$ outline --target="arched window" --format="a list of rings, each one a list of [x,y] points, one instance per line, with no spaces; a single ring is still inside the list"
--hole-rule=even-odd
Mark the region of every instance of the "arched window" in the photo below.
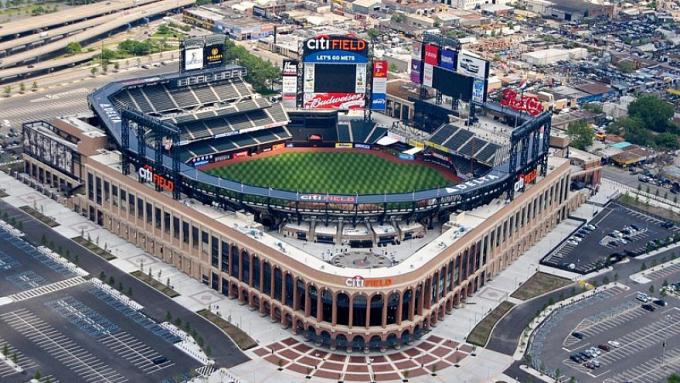
[[[265,294],[270,295],[271,293],[271,265],[266,260],[263,265],[263,274],[264,272],[263,279],[263,286],[262,290]]]
[[[383,302],[384,300],[382,294],[376,294],[371,298],[370,309],[370,326],[382,326],[382,316]]]
[[[322,290],[322,320],[331,323],[332,321],[332,293],[327,289]]]
[[[252,286],[259,290],[260,286],[260,264],[259,259],[257,256],[253,256],[252,263],[253,261],[253,271],[252,282]]]
[[[312,285],[309,286],[310,306],[310,316],[316,318],[317,316],[317,307],[318,293],[316,287]]]
[[[241,254],[241,260],[242,274],[241,281],[247,283],[249,283],[250,271],[250,260],[248,252],[244,250]]]
[[[412,289],[407,289],[404,293],[402,301],[402,316],[401,320],[404,321],[409,319],[409,311],[410,303],[413,294]]]
[[[239,264],[239,260],[240,260],[238,247],[234,246],[232,246],[231,269],[231,275],[234,277],[238,278],[239,276],[239,271],[240,269]]]
[[[349,297],[344,293],[339,293],[336,298],[337,314],[337,324],[340,325],[345,325],[345,326],[349,325]]]
[[[305,310],[305,292],[306,292],[304,280],[298,279],[297,282],[297,300],[298,305],[297,309],[302,311],[303,313]]]
[[[397,322],[397,313],[399,306],[399,293],[395,292],[389,295],[387,303],[387,325],[394,324]]]
[[[285,278],[286,280],[286,289],[285,304],[290,307],[292,308],[293,306],[293,294],[294,292],[293,279],[291,275],[287,273]]]
[[[283,284],[281,269],[277,267],[275,267],[274,272],[274,299],[275,299],[282,302],[282,282]]]
[[[366,315],[367,299],[365,295],[356,295],[353,300],[353,326],[366,326]]]

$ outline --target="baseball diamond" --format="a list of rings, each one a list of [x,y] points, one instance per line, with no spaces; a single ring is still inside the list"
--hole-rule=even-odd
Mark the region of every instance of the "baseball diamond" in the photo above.
[[[400,193],[440,187],[456,184],[456,177],[451,174],[444,174],[445,170],[416,161],[399,160],[395,157],[383,152],[373,151],[360,152],[344,149],[332,149],[326,150],[311,149],[299,151],[271,152],[260,158],[248,158],[242,161],[227,162],[224,166],[204,168],[207,172],[220,177],[251,185],[311,193],[348,194],[367,194]]]

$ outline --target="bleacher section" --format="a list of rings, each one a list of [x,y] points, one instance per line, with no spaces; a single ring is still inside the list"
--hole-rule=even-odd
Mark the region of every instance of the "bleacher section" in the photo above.
[[[338,124],[337,127],[337,136],[338,142],[345,143],[353,142],[352,141],[350,134],[350,126],[347,124]]]
[[[113,96],[114,101],[119,105],[124,105],[145,113],[165,113],[173,111],[179,112],[202,106],[220,103],[232,102],[245,97],[252,97],[253,94],[243,81],[235,79],[215,84],[208,84],[194,85],[178,88],[172,88],[164,84],[154,84],[136,88],[129,88],[118,93]]]
[[[474,158],[478,161],[487,165],[493,165],[495,154],[501,147],[498,145],[487,141],[474,135],[471,131],[451,124],[445,124],[436,130],[429,139],[430,142],[443,146],[454,152],[469,158]]]
[[[245,149],[257,145],[265,145],[289,139],[293,137],[286,127],[277,127],[269,129],[250,132],[234,136],[223,137],[208,141],[198,141],[184,146],[181,156],[181,160],[186,162],[194,157],[224,152],[239,149]]]

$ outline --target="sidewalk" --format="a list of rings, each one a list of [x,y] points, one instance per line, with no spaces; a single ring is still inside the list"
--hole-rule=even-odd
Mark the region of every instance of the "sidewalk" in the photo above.
[[[106,246],[115,257],[110,263],[122,271],[128,273],[139,270],[148,273],[150,267],[153,277],[164,284],[169,280],[174,290],[180,294],[172,300],[194,312],[205,309],[210,309],[246,332],[260,344],[269,344],[290,337],[291,333],[272,323],[247,307],[240,305],[237,300],[232,300],[181,272],[171,265],[165,263],[141,249],[120,238],[44,195],[4,173],[0,172],[0,182],[9,196],[2,199],[15,207],[27,206],[34,207],[46,215],[55,219],[60,225],[52,228],[65,237],[72,238],[82,235],[91,238],[93,242],[98,242],[100,247]]]

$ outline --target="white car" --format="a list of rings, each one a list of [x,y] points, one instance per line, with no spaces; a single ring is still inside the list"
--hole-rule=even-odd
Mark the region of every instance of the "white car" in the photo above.
[[[608,341],[608,345],[612,346],[610,347],[614,347],[616,348],[621,347],[621,344],[619,342],[615,341]]]

